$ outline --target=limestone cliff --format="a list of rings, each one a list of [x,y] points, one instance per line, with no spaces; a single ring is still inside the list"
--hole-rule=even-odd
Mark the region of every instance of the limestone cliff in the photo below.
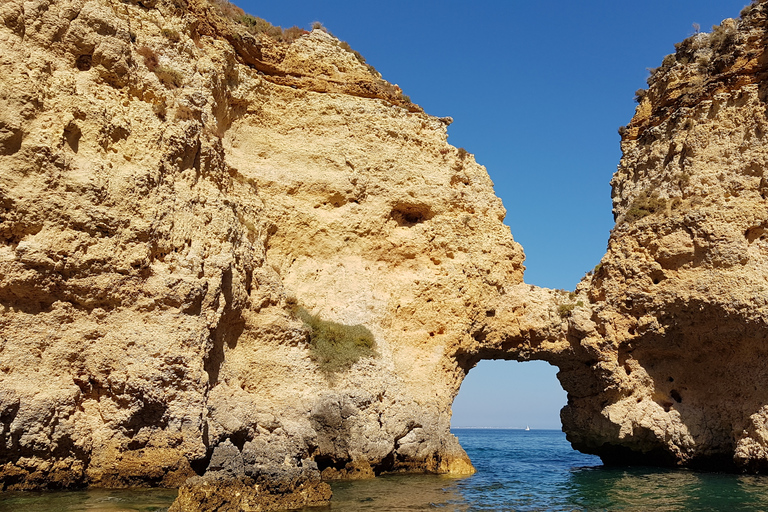
[[[202,1],[114,2],[107,0],[11,0],[0,5],[0,201],[0,488],[11,489],[92,486],[181,485],[190,476],[207,473],[258,479],[276,469],[335,477],[371,476],[386,471],[472,472],[472,467],[450,430],[450,404],[465,373],[452,357],[460,343],[482,338],[484,321],[495,314],[495,304],[522,282],[523,254],[502,222],[505,212],[484,169],[469,154],[446,143],[449,120],[427,116],[329,34],[317,29],[288,43],[255,34],[222,14],[233,6]],[[335,324],[362,326],[373,335],[375,354],[329,374],[317,362],[310,329],[297,312],[303,309]]]
[[[638,93],[639,104],[629,125],[621,129],[623,158],[612,181],[616,225],[598,270],[579,285],[589,296],[596,331],[580,342],[590,353],[601,392],[592,397],[571,396],[562,420],[574,447],[603,456],[606,461],[639,461],[665,464],[758,470],[768,469],[768,364],[768,282],[767,136],[768,36],[766,32],[768,4],[761,0],[744,9],[741,20],[727,19],[710,33],[699,33],[683,42],[649,78],[649,89]]]
[[[281,42],[232,19],[232,5],[198,0],[9,0],[0,5],[0,449],[0,489],[185,484],[175,509],[218,508],[216,485],[229,485],[246,502],[250,491],[278,496],[270,506],[293,507],[329,499],[319,477],[366,477],[390,471],[472,472],[471,464],[450,431],[450,406],[465,375],[481,358],[542,359],[556,365],[569,401],[561,416],[573,446],[612,461],[694,465],[725,462],[732,467],[765,469],[768,458],[768,397],[760,385],[765,379],[768,224],[766,213],[766,2],[757,2],[739,19],[683,42],[654,74],[622,139],[623,159],[613,182],[616,222],[603,263],[570,294],[523,284],[523,252],[502,222],[505,212],[485,171],[469,154],[446,143],[447,118],[429,117],[332,36],[319,29]],[[331,330],[366,332],[370,352],[329,369],[319,351],[315,323]]]

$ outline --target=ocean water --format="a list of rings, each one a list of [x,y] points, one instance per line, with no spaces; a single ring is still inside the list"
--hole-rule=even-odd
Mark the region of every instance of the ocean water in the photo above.
[[[177,493],[176,489],[133,489],[111,490],[99,489],[95,490],[34,492],[14,492],[0,493],[0,511],[5,512],[79,512],[83,511],[94,512],[155,512],[166,511],[176,498]]]
[[[334,496],[330,510],[337,511],[531,511],[728,511],[768,511],[768,476],[754,476],[696,472],[685,470],[668,470],[648,467],[622,468],[603,467],[599,458],[574,451],[562,432],[553,430],[534,430],[456,429],[455,433],[478,471],[473,476],[462,478],[428,475],[383,477],[369,481],[333,483]]]
[[[404,512],[423,511],[612,511],[768,511],[768,476],[735,475],[642,467],[630,468],[605,468],[597,457],[582,454],[573,450],[562,432],[551,430],[531,430],[459,429],[454,431],[478,470],[474,476],[458,478],[434,475],[392,475],[370,480],[332,483],[334,494],[330,507],[304,509],[304,512],[332,511],[337,512],[368,511]],[[0,512],[72,512],[76,511],[105,512],[158,512],[167,508],[175,497],[175,490],[158,490],[92,491],[47,493],[0,493]]]

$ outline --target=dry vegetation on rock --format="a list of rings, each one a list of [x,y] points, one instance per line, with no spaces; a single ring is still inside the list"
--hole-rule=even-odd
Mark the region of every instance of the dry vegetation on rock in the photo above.
[[[331,374],[347,370],[360,359],[366,357],[375,357],[373,333],[363,325],[347,325],[321,319],[319,315],[314,315],[298,305],[294,310],[295,314],[309,329],[311,357],[325,374]]]

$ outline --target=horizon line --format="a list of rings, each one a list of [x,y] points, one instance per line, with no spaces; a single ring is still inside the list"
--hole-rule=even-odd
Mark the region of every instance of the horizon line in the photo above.
[[[525,427],[485,426],[451,426],[450,429],[486,429],[509,430],[526,430]],[[548,427],[542,428],[537,427],[535,428],[530,428],[530,430],[555,430],[562,431],[562,428],[552,428]]]

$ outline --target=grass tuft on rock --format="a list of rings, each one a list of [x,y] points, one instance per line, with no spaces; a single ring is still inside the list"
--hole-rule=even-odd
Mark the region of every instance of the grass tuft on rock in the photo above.
[[[557,309],[558,315],[562,318],[567,318],[571,316],[574,309],[578,307],[584,307],[584,301],[579,301],[574,303],[559,304]]]
[[[312,359],[323,373],[330,374],[346,371],[356,362],[363,357],[375,357],[374,344],[374,337],[370,330],[362,325],[347,325],[335,322],[323,320],[317,315],[312,314],[302,307],[296,306],[293,313],[310,329],[310,355]]]
[[[649,194],[647,191],[643,191],[634,200],[625,214],[624,220],[630,223],[643,218],[649,215],[664,213],[667,208],[667,200],[658,196],[658,193],[654,192]]]

